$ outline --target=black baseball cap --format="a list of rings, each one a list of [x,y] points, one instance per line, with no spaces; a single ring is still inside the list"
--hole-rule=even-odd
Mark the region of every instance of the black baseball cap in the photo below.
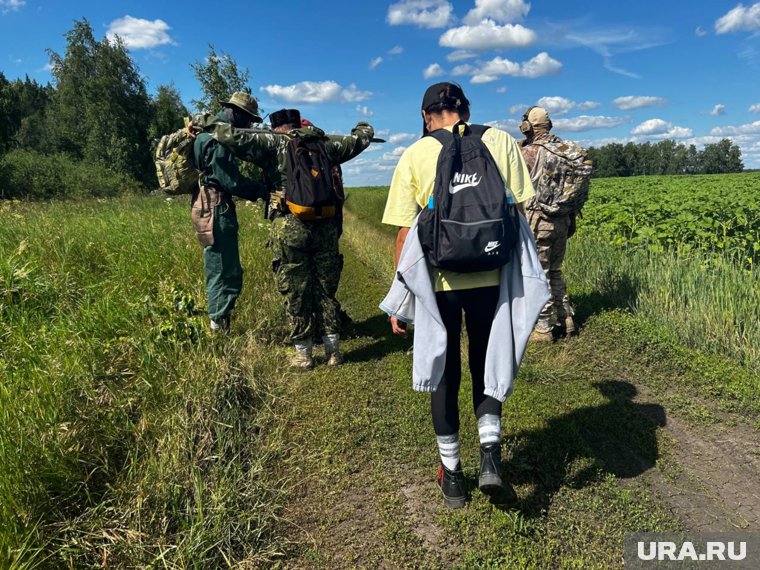
[[[424,94],[421,109],[426,110],[433,105],[441,102],[441,93],[448,88],[450,95],[461,100],[464,104],[469,105],[469,102],[465,96],[461,86],[452,82],[442,82],[431,85]]]

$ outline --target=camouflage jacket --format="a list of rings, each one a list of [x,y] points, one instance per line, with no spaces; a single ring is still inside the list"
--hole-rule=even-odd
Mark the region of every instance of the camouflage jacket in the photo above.
[[[553,142],[557,143],[562,142],[560,138],[548,132],[543,132],[536,135],[530,142],[526,141],[522,147],[522,151],[534,188],[538,186],[543,169],[544,161],[544,156],[547,152],[545,148],[539,144],[532,144],[535,142]]]
[[[574,215],[581,210],[588,196],[592,165],[585,150],[572,141],[564,141],[560,138],[547,132],[540,132],[532,140],[523,142],[522,151],[536,194],[527,204],[527,210],[539,211],[546,216]]]
[[[356,157],[369,146],[374,133],[373,127],[367,123],[361,122],[356,125],[349,136],[327,135],[320,129],[313,127],[303,127],[286,134],[276,133],[270,130],[260,129],[237,129],[226,123],[219,122],[215,117],[208,115],[196,115],[192,121],[233,152],[238,158],[252,163],[262,168],[268,181],[272,183],[272,191],[284,188],[286,181],[285,161],[288,142],[295,136],[323,138],[329,160],[337,165]]]

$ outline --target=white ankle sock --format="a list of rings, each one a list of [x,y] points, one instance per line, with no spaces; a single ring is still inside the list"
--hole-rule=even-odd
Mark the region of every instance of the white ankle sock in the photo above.
[[[308,355],[310,358],[312,354],[313,342],[311,338],[307,339],[296,341],[294,343],[295,348],[298,353]]]
[[[448,470],[455,470],[460,462],[460,445],[458,433],[452,435],[436,436],[437,442],[442,463]]]
[[[325,351],[327,354],[331,354],[339,352],[339,344],[340,338],[339,334],[329,334],[322,337],[323,342]]]
[[[478,428],[480,443],[482,445],[498,444],[500,442],[501,422],[500,416],[493,414],[485,414],[478,419]]]

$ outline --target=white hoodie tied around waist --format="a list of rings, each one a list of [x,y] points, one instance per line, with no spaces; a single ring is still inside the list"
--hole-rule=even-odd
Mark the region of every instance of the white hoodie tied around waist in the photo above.
[[[533,236],[527,221],[519,214],[519,237],[510,261],[501,268],[499,297],[488,342],[485,366],[485,394],[503,402],[509,397],[531,333],[541,310],[550,297],[549,287],[538,256]],[[406,238],[391,288],[379,307],[386,313],[406,323],[415,325],[413,356],[413,389],[422,392],[435,392],[443,376],[446,359],[447,333],[437,305],[431,268],[422,249],[415,221]]]

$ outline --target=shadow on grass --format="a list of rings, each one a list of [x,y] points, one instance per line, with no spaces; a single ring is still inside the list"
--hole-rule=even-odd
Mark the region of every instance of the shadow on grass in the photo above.
[[[373,339],[371,343],[358,349],[346,353],[346,359],[351,362],[357,362],[374,361],[396,352],[408,351],[412,345],[412,332],[405,338],[392,334],[390,324],[386,314],[378,314],[359,322],[354,322],[350,328],[350,335],[356,337],[369,337]]]
[[[611,272],[603,276],[598,284],[597,289],[591,293],[580,294],[571,296],[571,303],[576,310],[575,321],[578,326],[582,326],[591,316],[613,309],[630,309],[635,307],[637,303],[639,284],[628,275],[616,275]]]
[[[595,384],[607,401],[602,405],[584,407],[551,419],[544,429],[516,433],[509,445],[512,450],[512,456],[505,466],[512,483],[532,486],[531,493],[520,501],[520,509],[525,517],[542,517],[549,507],[555,494],[563,487],[579,489],[598,481],[607,473],[624,479],[637,477],[655,466],[659,454],[656,433],[658,428],[666,424],[665,410],[657,404],[641,404],[631,401],[637,392],[632,384],[620,381],[606,381]]]

